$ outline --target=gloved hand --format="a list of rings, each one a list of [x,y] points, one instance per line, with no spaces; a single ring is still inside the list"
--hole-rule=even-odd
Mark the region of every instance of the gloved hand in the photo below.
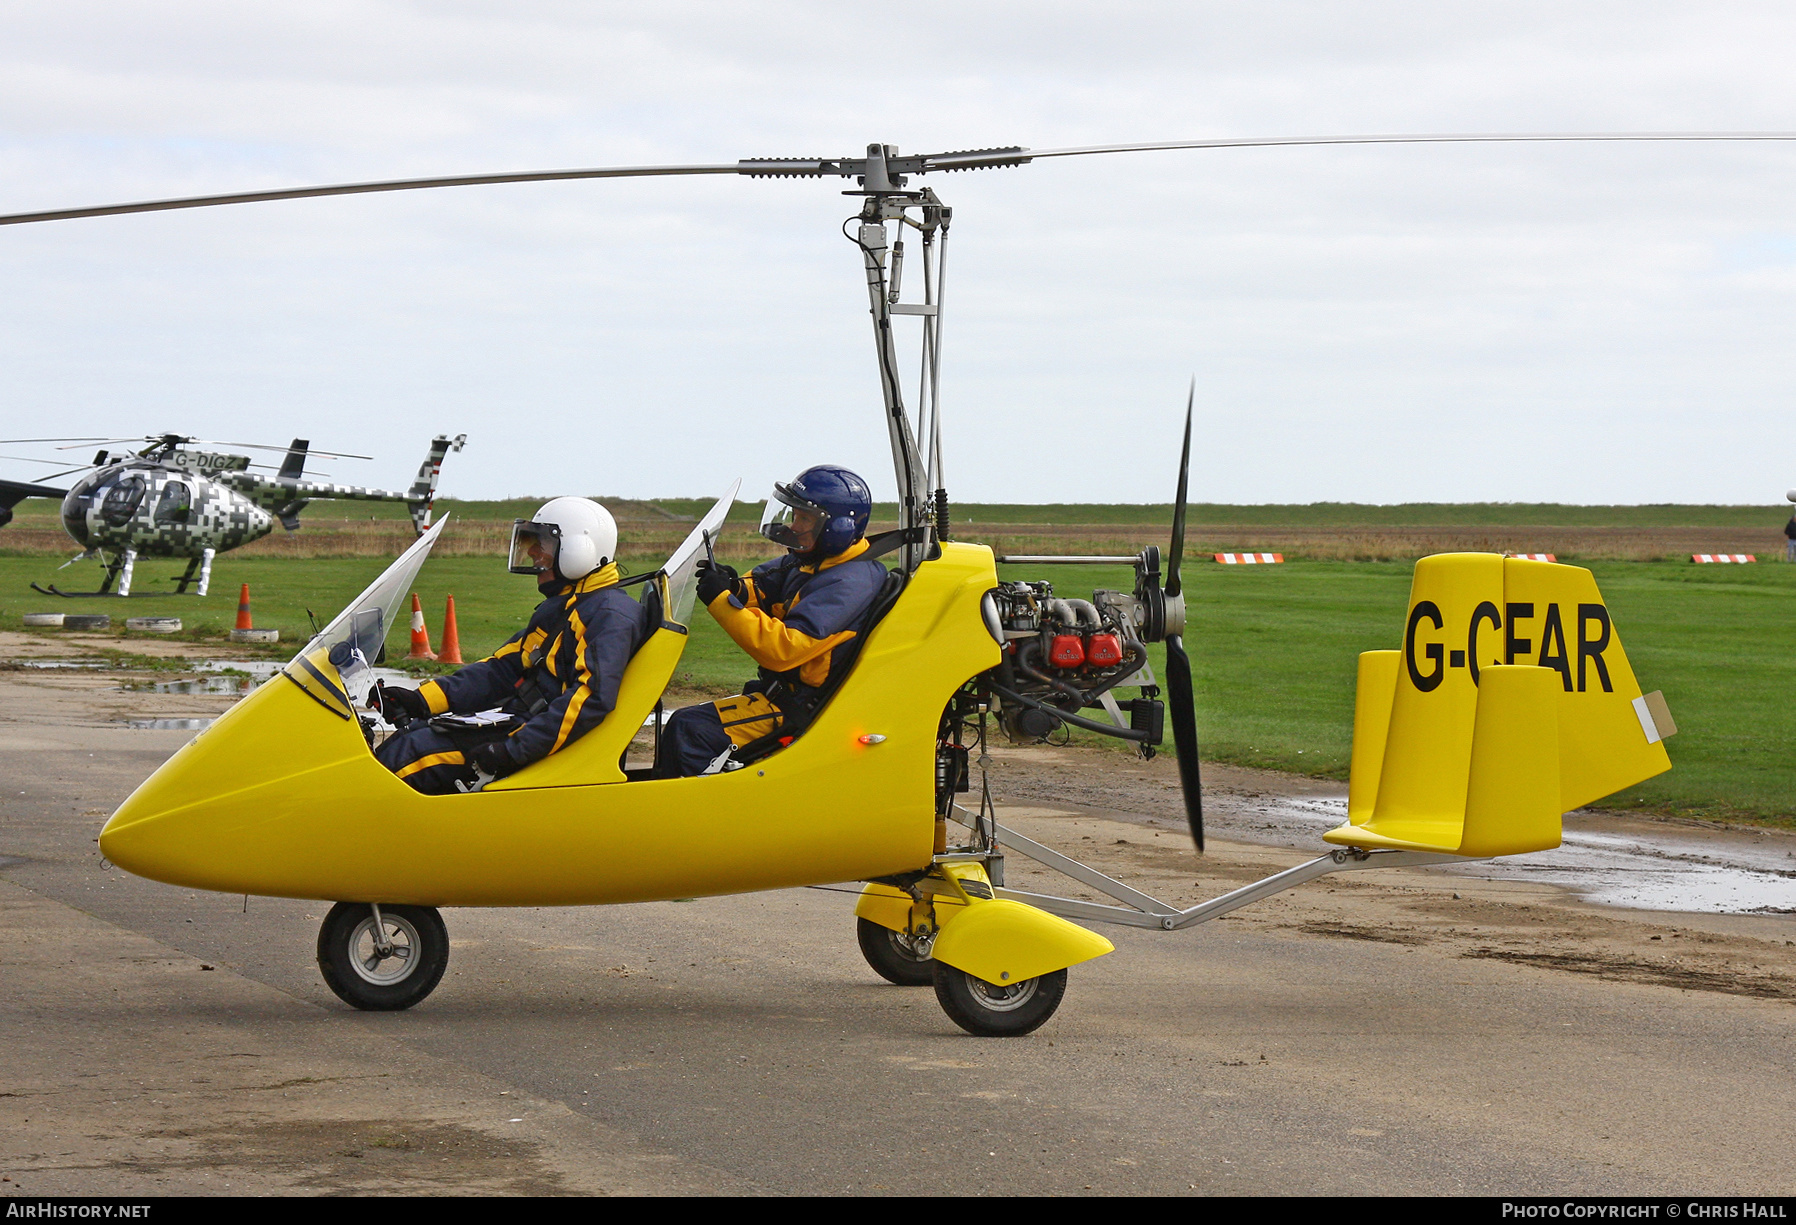
[[[429,717],[430,713],[426,699],[415,689],[396,686],[389,686],[382,683],[375,691],[376,707],[385,718],[396,724],[404,720],[417,720]]]
[[[707,608],[721,594],[726,591],[736,594],[740,593],[742,580],[735,569],[727,565],[708,559],[699,561],[696,568],[698,601]]]
[[[471,754],[472,763],[483,773],[502,778],[521,768],[512,755],[507,741],[499,740],[480,745]]]

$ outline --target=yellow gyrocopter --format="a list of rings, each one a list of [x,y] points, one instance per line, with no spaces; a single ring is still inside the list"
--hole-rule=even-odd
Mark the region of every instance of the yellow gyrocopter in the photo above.
[[[333,991],[357,1009],[402,1010],[426,998],[442,979],[450,947],[439,907],[617,904],[860,881],[857,939],[872,969],[894,983],[932,986],[950,1019],[978,1036],[1028,1034],[1058,1009],[1070,967],[1114,948],[1072,919],[1172,931],[1192,926],[1331,872],[1465,861],[1557,847],[1562,813],[1670,768],[1662,740],[1675,730],[1660,694],[1642,695],[1592,575],[1580,568],[1486,554],[1443,554],[1417,563],[1399,647],[1360,656],[1347,823],[1324,836],[1336,848],[1310,862],[1189,909],[1171,906],[1000,825],[985,786],[971,807],[973,753],[992,729],[1029,742],[1069,725],[1131,741],[1150,757],[1170,720],[1191,834],[1203,850],[1201,788],[1181,571],[1193,404],[1188,400],[1170,547],[1129,557],[1005,557],[950,538],[938,392],[944,246],[951,214],[931,189],[906,190],[908,175],[1026,164],[1035,158],[1156,148],[1539,139],[1788,139],[1786,134],[1640,134],[1615,137],[1376,137],[1200,142],[1039,151],[1010,148],[905,158],[878,144],[863,158],[586,170],[353,184],[2,216],[5,224],[304,197],[535,180],[681,174],[855,178],[863,205],[843,228],[863,257],[902,525],[871,540],[892,571],[852,644],[859,652],[803,723],[743,747],[715,774],[659,781],[624,767],[627,745],[658,711],[688,635],[697,562],[736,496],[732,487],[660,569],[636,581],[659,626],[627,666],[616,707],[600,726],[561,752],[463,795],[421,796],[376,762],[366,696],[406,594],[448,518],[427,531],[283,669],[171,757],[114,812],[101,835],[101,852],[128,872],[190,888],[335,901],[317,940],[320,968]],[[1068,599],[1045,582],[999,581],[996,562],[1132,564],[1134,589]],[[1108,905],[1006,888],[1005,852],[1024,854],[1121,903]],[[921,320],[921,375],[914,433],[900,391],[893,318]],[[901,301],[905,230],[921,235],[922,301]],[[1146,644],[1165,643],[1165,698],[1148,664]]]

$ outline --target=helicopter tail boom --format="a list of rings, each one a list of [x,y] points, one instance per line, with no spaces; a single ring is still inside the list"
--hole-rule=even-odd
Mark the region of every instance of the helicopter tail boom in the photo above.
[[[242,471],[219,475],[219,479],[276,515],[288,531],[299,530],[299,513],[311,500],[320,499],[406,502],[419,535],[429,526],[442,459],[451,450],[459,451],[465,442],[466,434],[451,438],[440,434],[433,442],[411,488],[404,492],[302,480],[300,474],[309,451],[306,440],[295,439],[278,474],[273,478],[258,477]]]

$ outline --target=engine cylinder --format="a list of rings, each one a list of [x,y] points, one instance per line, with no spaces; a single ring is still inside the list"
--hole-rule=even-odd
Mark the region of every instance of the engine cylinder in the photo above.
[[[1049,662],[1055,667],[1067,669],[1078,668],[1086,662],[1086,648],[1084,639],[1076,634],[1057,634],[1052,639],[1048,654]]]
[[[1119,638],[1115,633],[1101,632],[1092,634],[1086,643],[1085,651],[1086,661],[1094,667],[1107,668],[1120,663],[1124,657],[1123,647]]]

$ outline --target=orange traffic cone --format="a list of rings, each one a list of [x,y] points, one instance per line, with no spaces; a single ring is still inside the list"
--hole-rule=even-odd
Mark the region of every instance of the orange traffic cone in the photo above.
[[[247,630],[254,629],[251,614],[250,607],[249,584],[243,583],[241,587],[235,626],[236,630]]]
[[[459,639],[454,598],[452,594],[447,597],[445,618],[442,636],[443,647],[438,657],[441,662],[459,665],[463,663],[459,648]]]
[[[411,647],[407,658],[434,660],[437,656],[430,648],[430,644],[419,597],[414,592],[411,597]]]

